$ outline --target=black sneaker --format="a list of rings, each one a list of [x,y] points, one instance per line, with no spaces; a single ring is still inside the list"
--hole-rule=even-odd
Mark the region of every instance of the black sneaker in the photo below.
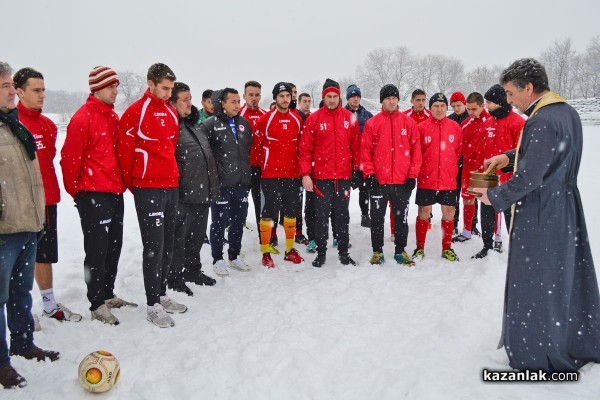
[[[25,358],[29,360],[37,359],[37,361],[44,361],[48,360],[53,361],[59,360],[60,356],[59,352],[49,350],[45,350],[41,349],[34,345],[31,349],[20,353],[14,352],[11,349],[10,354],[12,356],[20,356]]]
[[[324,254],[318,254],[317,256],[312,263],[312,266],[320,268],[325,263],[326,259],[326,255]]]
[[[18,375],[17,371],[10,365],[0,368],[0,383],[5,389],[18,387],[21,388],[25,387],[27,385],[27,381],[19,373]]]
[[[193,296],[194,294],[192,290],[186,285],[184,280],[183,279],[172,282],[168,282],[168,287],[173,290],[177,292],[181,292],[186,294],[189,296]]]
[[[201,271],[191,275],[186,275],[184,279],[187,282],[193,283],[197,285],[204,286],[212,286],[216,284],[216,280],[206,275]]]
[[[355,261],[352,259],[348,253],[344,253],[339,255],[339,260],[342,265],[351,265],[355,266],[357,265]]]
[[[481,234],[479,230],[478,230],[476,226],[473,226],[471,231],[472,235],[481,236]]]
[[[370,228],[371,226],[371,221],[369,215],[362,215],[361,218],[361,226],[364,227]]]
[[[300,234],[295,236],[295,243],[304,245],[308,245],[309,243],[309,241],[304,234]]]
[[[469,238],[461,234],[458,235],[453,237],[452,239],[452,243],[460,242],[459,243],[465,242],[471,240],[471,238]]]
[[[495,241],[494,243],[493,250],[499,253],[501,253],[503,252],[502,247],[502,242],[500,241]]]
[[[278,246],[278,240],[277,236],[272,236],[270,239],[270,244],[276,247]]]
[[[489,249],[487,248],[483,248],[483,249],[471,257],[473,259],[481,259],[485,258],[488,254]]]

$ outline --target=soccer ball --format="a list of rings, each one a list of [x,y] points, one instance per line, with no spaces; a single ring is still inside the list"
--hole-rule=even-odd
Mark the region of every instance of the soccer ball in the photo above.
[[[83,388],[91,392],[105,392],[111,389],[118,381],[120,373],[120,368],[118,360],[109,352],[100,350],[89,354],[83,359],[79,365],[78,371],[79,381]]]

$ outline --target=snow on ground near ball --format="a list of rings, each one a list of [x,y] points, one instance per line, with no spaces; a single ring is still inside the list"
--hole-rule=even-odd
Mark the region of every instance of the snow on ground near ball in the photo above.
[[[282,261],[282,255],[273,257],[277,268],[267,271],[261,267],[256,231],[244,233],[243,251],[253,270],[248,273],[232,271],[230,278],[219,278],[216,287],[191,286],[195,297],[169,292],[173,298],[190,306],[187,313],[174,315],[175,328],[159,329],[145,320],[145,302],[141,266],[142,248],[132,195],[126,194],[125,238],[115,293],[124,298],[139,303],[141,307],[115,310],[120,326],[107,326],[90,319],[82,266],[84,256],[78,214],[65,192],[59,207],[60,262],[55,266],[55,290],[58,300],[85,316],[81,323],[61,323],[41,317],[43,331],[36,334],[36,345],[61,351],[61,359],[54,363],[37,363],[14,357],[12,363],[29,381],[26,389],[2,392],[2,398],[61,399],[95,398],[78,386],[77,367],[83,356],[100,348],[111,352],[119,359],[122,373],[118,384],[104,398],[150,399],[161,398],[247,399],[401,399],[525,398],[529,399],[596,398],[600,390],[600,365],[585,366],[578,383],[546,384],[485,384],[481,382],[482,368],[505,370],[509,367],[504,350],[496,350],[500,331],[507,254],[492,253],[484,262],[469,259],[482,247],[480,239],[454,246],[462,261],[454,264],[441,260],[440,209],[434,208],[434,229],[428,233],[425,261],[413,268],[399,267],[393,261],[393,246],[387,225],[384,253],[388,262],[379,268],[368,264],[371,253],[369,229],[361,228],[357,192],[351,196],[351,254],[359,263],[358,268],[338,265],[336,250],[329,248],[326,265],[320,270],[309,265],[315,256],[299,248],[307,263],[297,271]],[[600,127],[585,127],[585,146],[579,182],[594,255],[600,270],[600,209],[595,201],[599,198],[595,159],[600,143]],[[416,207],[411,203],[408,252],[413,251]],[[202,257],[206,272],[213,276],[209,246],[203,246]],[[34,311],[41,313],[39,290],[34,288]],[[283,244],[283,228],[278,228],[279,239]],[[248,222],[254,225],[252,212]]]

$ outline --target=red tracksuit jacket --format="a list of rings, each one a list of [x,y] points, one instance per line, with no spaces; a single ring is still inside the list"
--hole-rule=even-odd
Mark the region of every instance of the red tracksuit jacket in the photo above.
[[[56,205],[60,200],[60,191],[53,161],[56,153],[57,127],[50,119],[43,115],[41,110],[36,110],[30,109],[19,103],[17,106],[20,121],[31,133],[35,139],[37,146],[36,156],[38,159],[43,182],[46,205]]]
[[[365,177],[374,174],[379,184],[404,184],[407,178],[418,178],[422,160],[419,132],[416,123],[410,118],[398,110],[391,114],[382,110],[381,112],[368,120],[365,125],[361,140],[361,167]]]
[[[117,145],[117,156],[125,186],[132,191],[132,187],[153,188],[169,188],[178,187],[179,172],[175,156],[175,152],[179,129],[179,122],[177,112],[164,101],[157,98],[147,90],[141,99],[133,103],[122,116]]]
[[[420,137],[422,156],[422,164],[418,180],[418,189],[443,190],[456,190],[457,184],[458,165],[463,149],[462,131],[460,126],[455,122],[446,117],[440,120],[430,117],[429,119],[418,126]]]
[[[351,112],[340,106],[334,110],[330,110],[325,106],[314,112],[307,119],[300,138],[300,175],[305,176],[311,175],[313,179],[351,179],[353,170],[359,170],[360,160],[360,134],[358,121]]]
[[[73,116],[67,128],[67,135],[61,151],[61,164],[65,189],[74,199],[78,191],[88,191],[120,194],[124,192],[125,188],[117,159],[116,151],[117,139],[119,131],[119,119],[112,105],[108,105],[90,94],[87,101]]]
[[[431,113],[428,109],[424,108],[423,111],[419,112],[415,111],[413,107],[412,107],[402,112],[414,120],[415,123],[419,124],[427,120],[431,115]]]
[[[299,138],[302,127],[302,118],[290,110],[284,114],[276,110],[278,109],[273,109],[261,117],[258,121],[255,128],[251,153],[259,154],[260,159],[261,175],[262,178],[299,178],[299,156],[298,152]]]
[[[268,112],[259,107],[255,110],[251,110],[245,103],[239,110],[239,115],[243,117],[250,122],[254,135],[255,135],[256,128],[257,121]],[[256,153],[253,145],[250,152],[250,166],[261,166],[260,152]],[[257,136],[254,136],[253,141],[255,141]]]
[[[487,134],[487,127],[493,122],[493,118],[484,108],[478,118],[474,118],[470,117],[464,121],[462,125],[463,135],[463,169],[470,171],[476,171],[481,165],[479,153],[480,147],[480,143]]]

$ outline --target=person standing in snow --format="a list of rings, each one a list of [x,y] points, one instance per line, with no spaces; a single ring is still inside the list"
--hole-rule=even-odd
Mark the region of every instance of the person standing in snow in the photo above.
[[[38,149],[36,153],[39,162],[44,188],[46,203],[45,211],[46,215],[43,232],[37,244],[35,271],[34,276],[42,297],[43,307],[43,316],[62,321],[70,321],[79,322],[83,318],[80,314],[72,312],[62,304],[56,302],[53,289],[53,269],[52,264],[58,263],[57,210],[57,205],[60,200],[60,191],[54,165],[54,160],[56,152],[57,127],[51,120],[42,114],[45,97],[45,87],[43,75],[39,72],[31,68],[23,68],[15,73],[13,79],[19,100],[17,107],[20,121],[33,135]]]
[[[579,115],[563,98],[550,90],[545,69],[536,59],[527,58],[517,60],[501,73],[500,82],[506,91],[507,101],[528,116],[517,148],[483,161],[487,172],[514,169],[514,176],[504,184],[492,189],[475,189],[482,194],[481,201],[500,212],[513,207],[503,317],[503,325],[500,347],[504,345],[511,368],[522,370],[576,371],[589,362],[600,363],[600,296],[577,179],[582,153],[583,131]]]
[[[361,166],[370,195],[372,217],[370,226],[373,254],[370,264],[380,264],[384,263],[383,247],[385,214],[389,200],[397,220],[394,233],[395,246],[394,259],[397,263],[409,266],[414,265],[405,250],[407,244],[408,228],[407,216],[409,200],[421,167],[422,157],[418,130],[415,122],[398,110],[399,92],[395,85],[387,84],[380,91],[381,112],[367,121],[361,140]]]
[[[179,118],[179,135],[175,154],[179,170],[179,191],[177,213],[175,226],[174,253],[167,284],[169,288],[193,296],[191,289],[186,285],[186,281],[201,285],[213,286],[217,281],[203,273],[200,257],[200,252],[206,235],[210,202],[218,200],[220,193],[220,184],[215,160],[207,137],[199,128],[198,119],[199,111],[192,103],[192,94],[189,86],[181,82],[175,82],[169,103],[177,111]]]
[[[360,132],[362,136],[366,122],[374,115],[363,107],[360,103],[362,98],[362,94],[360,88],[354,84],[350,84],[346,90],[346,97],[347,103],[345,108],[352,112],[358,120]],[[369,195],[368,188],[364,179],[360,181],[359,192],[359,204],[361,211],[361,226],[369,228],[371,227],[371,222],[369,214]]]
[[[89,74],[90,94],[85,104],[77,110],[69,122],[65,141],[61,150],[61,165],[65,190],[74,198],[80,218],[83,233],[85,254],[84,267],[87,289],[87,296],[90,303],[91,319],[116,326],[119,322],[110,309],[138,305],[119,298],[114,293],[114,287],[123,239],[123,229],[124,207],[123,194],[125,188],[117,160],[116,147],[119,125],[119,119],[113,108],[118,94],[119,79],[116,72],[107,66],[96,66]]]
[[[525,123],[524,119],[512,110],[512,106],[506,101],[506,92],[502,86],[495,84],[485,94],[486,106],[491,116],[490,122],[486,128],[486,135],[480,140],[477,152],[479,169],[483,173],[482,166],[484,160],[513,149],[517,146],[519,137]],[[485,258],[491,249],[497,252],[502,253],[502,237],[501,239],[503,213],[498,213],[489,205],[481,204],[481,217],[482,237],[484,248],[471,258],[479,259]],[[510,173],[502,173],[498,170],[500,183],[504,183],[513,175]],[[510,222],[510,208],[504,211],[507,227]]]
[[[12,70],[9,64],[0,61],[0,161],[0,191],[2,198],[0,205],[0,384],[5,388],[24,387],[28,382],[12,367],[10,356],[20,356],[30,360],[58,360],[60,356],[58,352],[40,349],[33,342],[34,323],[31,311],[32,299],[31,294],[34,278],[34,270],[38,233],[42,230],[45,212],[44,189],[38,161],[36,156],[37,148],[34,137],[19,120],[15,102],[16,92],[13,85]],[[10,352],[7,342],[7,324],[10,330]]]
[[[182,313],[187,311],[187,307],[174,301],[166,295],[167,279],[173,255],[175,222],[176,218],[178,197],[179,175],[175,154],[179,128],[179,119],[176,111],[168,103],[176,77],[172,70],[165,64],[157,63],[150,66],[147,74],[148,88],[141,99],[130,105],[122,116],[117,145],[118,160],[125,185],[133,194],[143,245],[143,272],[147,306],[147,320],[160,327],[173,327],[175,323],[169,313]]]
[[[287,82],[278,82],[273,89],[273,97],[276,102],[276,108],[270,111],[259,119],[253,139],[253,150],[260,155],[261,165],[261,196],[263,200],[261,218],[259,226],[261,239],[262,265],[271,268],[275,266],[270,253],[270,246],[271,232],[277,224],[280,209],[284,217],[283,223],[286,240],[286,247],[284,260],[299,264],[303,259],[294,247],[297,224],[296,220],[300,204],[298,194],[302,189],[299,177],[298,144],[303,121],[299,114],[294,112],[289,108],[291,100],[292,87]]]
[[[467,192],[471,171],[477,171],[480,165],[478,161],[478,152],[480,143],[487,134],[487,129],[492,122],[492,118],[484,107],[484,98],[478,91],[468,94],[466,107],[470,117],[464,121],[462,126],[463,134],[463,165],[461,181],[462,190],[461,195],[463,202],[463,231],[459,234],[453,237],[452,242],[465,242],[471,240],[473,223],[476,210],[476,200],[474,195]]]
[[[198,113],[198,123],[200,123],[212,116],[214,112],[214,107],[212,103],[211,97],[214,91],[210,89],[206,89],[202,94],[202,98],[201,102],[202,106]]]
[[[247,215],[249,187],[251,183],[250,154],[253,132],[250,123],[244,118],[239,115],[240,105],[240,97],[238,91],[232,88],[227,88],[213,92],[212,102],[215,108],[215,114],[200,125],[200,132],[207,136],[216,162],[221,187],[219,200],[211,202],[211,214],[210,241],[213,260],[213,270],[220,276],[229,276],[228,267],[241,271],[250,271],[250,267],[240,254],[243,231],[243,225]],[[229,225],[228,236],[228,263],[223,258],[223,246],[225,229]]]
[[[357,188],[360,181],[359,159],[360,155],[360,133],[358,123],[351,112],[341,107],[340,84],[328,78],[324,84],[322,94],[324,105],[307,118],[300,140],[300,172],[304,189],[310,192],[314,192],[316,221],[321,221],[315,225],[317,250],[318,254],[312,264],[315,267],[320,267],[325,263],[329,225],[329,217],[333,207],[339,243],[338,247],[339,259],[343,265],[357,265],[348,252],[349,199],[351,187]]]
[[[429,103],[432,115],[429,119],[418,125],[419,135],[421,143],[422,163],[418,179],[416,198],[415,202],[418,206],[418,214],[416,222],[416,248],[411,257],[415,260],[422,260],[425,256],[425,246],[426,236],[429,228],[432,205],[437,203],[441,204],[442,218],[442,258],[451,261],[458,261],[458,257],[451,247],[451,243],[454,223],[454,213],[457,200],[455,194],[458,163],[462,153],[462,130],[457,123],[447,118],[447,97],[442,93],[436,93],[430,98]]]

